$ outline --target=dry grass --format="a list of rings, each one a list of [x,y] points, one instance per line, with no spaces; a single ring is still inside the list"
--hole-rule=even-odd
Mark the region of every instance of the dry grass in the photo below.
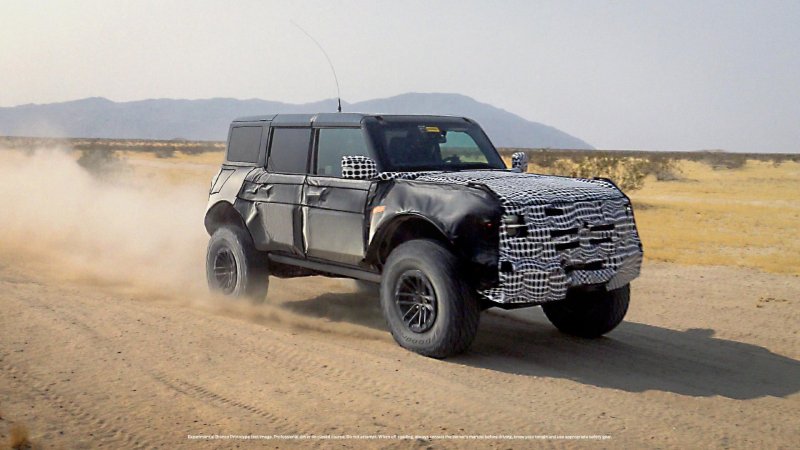
[[[687,264],[722,265],[753,267],[772,272],[800,274],[800,163],[786,162],[777,167],[769,162],[749,161],[740,169],[719,171],[702,163],[685,161],[680,164],[686,179],[678,182],[658,182],[650,179],[641,190],[632,193],[634,204],[640,206],[635,210],[647,257],[651,259]]]

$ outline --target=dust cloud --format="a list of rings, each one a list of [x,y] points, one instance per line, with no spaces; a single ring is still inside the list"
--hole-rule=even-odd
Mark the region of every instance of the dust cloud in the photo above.
[[[102,290],[146,301],[166,301],[261,324],[283,324],[296,329],[361,337],[378,338],[386,335],[347,322],[347,316],[358,314],[356,303],[341,307],[334,319],[321,317],[311,308],[300,312],[283,306],[294,300],[303,301],[353,287],[340,281],[317,278],[272,281],[267,304],[252,305],[246,302],[237,302],[208,293],[205,275],[205,251],[208,239],[203,223],[208,185],[200,180],[179,181],[140,176],[122,158],[104,172],[89,171],[80,165],[69,150],[49,150],[23,151],[0,150],[0,187],[4,200],[0,221],[0,267],[4,272],[23,271],[45,281],[68,282],[94,291]],[[168,163],[179,168],[180,162]]]
[[[82,168],[67,151],[35,151],[31,156],[16,152],[4,152],[0,164],[0,189],[3,193],[3,212],[0,216],[0,247],[5,265],[35,265],[45,271],[45,275],[113,284],[145,287],[168,294],[204,291],[205,285],[203,262],[206,238],[202,220],[206,199],[205,192],[192,185],[170,184],[138,180],[125,170],[99,177]]]

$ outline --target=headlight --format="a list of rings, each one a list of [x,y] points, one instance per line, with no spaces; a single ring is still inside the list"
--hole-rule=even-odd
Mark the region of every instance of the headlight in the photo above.
[[[505,227],[508,236],[513,237],[522,237],[527,235],[527,227],[524,221],[524,217],[519,215],[513,214],[507,214],[502,217],[502,222]]]

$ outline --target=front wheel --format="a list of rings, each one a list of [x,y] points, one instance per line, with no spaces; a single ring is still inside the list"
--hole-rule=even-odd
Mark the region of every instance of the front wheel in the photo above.
[[[207,251],[206,268],[208,285],[211,290],[227,296],[240,298],[245,297],[257,302],[263,301],[268,290],[269,274],[266,255],[256,250],[249,233],[239,227],[221,227],[213,233],[210,239]]]
[[[397,247],[390,255],[385,266],[380,291],[382,310],[393,337],[400,346],[426,356],[442,358],[460,353],[467,349],[474,339],[478,326],[480,311],[476,295],[461,275],[457,258],[447,249],[438,242],[430,240],[412,240]]]
[[[561,331],[565,333],[588,338],[596,338],[611,331],[621,323],[628,309],[630,296],[630,284],[611,291],[575,292],[570,292],[565,300],[542,304],[542,308],[545,314],[552,324]]]

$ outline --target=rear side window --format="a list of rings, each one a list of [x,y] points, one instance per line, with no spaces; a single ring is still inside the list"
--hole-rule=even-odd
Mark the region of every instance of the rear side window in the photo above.
[[[343,156],[370,156],[366,143],[364,134],[360,128],[323,129],[319,130],[318,134],[317,155],[316,174],[321,175],[335,177],[341,177],[341,161]]]
[[[231,135],[228,150],[228,161],[236,162],[253,163],[258,162],[258,158],[262,132],[262,126],[244,126],[240,127],[234,127],[231,131]]]
[[[272,137],[267,167],[270,172],[303,174],[307,173],[307,165],[309,153],[309,148],[311,132],[311,128],[274,128]]]

